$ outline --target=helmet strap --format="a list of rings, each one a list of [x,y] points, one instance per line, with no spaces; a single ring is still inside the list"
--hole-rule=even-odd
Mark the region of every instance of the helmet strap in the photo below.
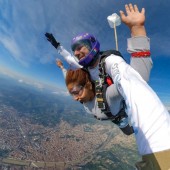
[[[92,60],[86,67],[85,65],[85,68],[92,67],[96,62],[99,57],[99,53],[100,54],[98,51],[97,53]]]

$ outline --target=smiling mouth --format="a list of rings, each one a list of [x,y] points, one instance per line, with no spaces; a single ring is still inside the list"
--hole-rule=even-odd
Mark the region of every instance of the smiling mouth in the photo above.
[[[79,60],[83,59],[84,57],[85,59],[85,54],[83,53],[78,53],[80,54],[76,56],[78,59]]]
[[[84,54],[83,56],[81,56],[80,55],[79,60],[81,60],[85,58]]]

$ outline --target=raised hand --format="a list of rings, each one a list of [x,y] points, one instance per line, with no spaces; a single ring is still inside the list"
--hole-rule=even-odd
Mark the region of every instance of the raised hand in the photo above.
[[[56,65],[60,68],[62,69],[63,68],[63,64],[61,60],[57,59],[56,61]]]
[[[49,33],[46,33],[45,35],[48,41],[57,49],[60,44],[58,41],[57,42],[55,38],[54,38],[53,34]]]
[[[134,6],[131,4],[127,5],[127,4],[125,5],[126,15],[125,15],[123,11],[120,11],[120,14],[122,22],[127,25],[130,29],[133,36],[142,35],[146,35],[146,32],[144,27],[145,19],[145,10],[146,9],[142,8],[141,13],[139,10],[137,6],[138,5],[134,5]]]

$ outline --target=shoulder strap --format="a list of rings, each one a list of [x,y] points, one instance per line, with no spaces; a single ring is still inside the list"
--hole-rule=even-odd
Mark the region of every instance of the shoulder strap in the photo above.
[[[100,78],[103,78],[104,82],[109,85],[113,84],[113,81],[111,77],[106,73],[105,68],[105,59],[112,54],[117,55],[123,58],[123,57],[119,51],[113,50],[110,50],[102,52],[99,54],[101,55],[99,63],[99,69],[100,75],[99,73]]]
[[[100,52],[100,54],[102,58],[106,56],[108,56],[112,54],[117,55],[123,58],[122,54],[118,51],[116,50],[106,50],[108,51],[104,51]]]
[[[105,68],[105,60],[109,55],[113,54],[118,55],[122,57],[121,53],[119,51],[113,50],[109,50],[107,51],[101,52],[100,54],[101,56],[99,64],[99,71],[100,83],[99,81],[95,81],[96,99],[97,97],[98,106],[105,115],[106,113],[106,116],[114,122],[114,121],[116,117],[117,116],[113,116],[107,103],[106,96],[106,90],[109,85],[113,84],[113,81],[111,77],[106,73]]]

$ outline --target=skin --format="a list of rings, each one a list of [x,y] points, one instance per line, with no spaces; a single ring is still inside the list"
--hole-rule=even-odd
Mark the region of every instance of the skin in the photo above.
[[[64,69],[62,61],[60,60],[56,60],[56,65],[60,68],[62,69],[63,67]]]
[[[137,5],[134,5],[134,6],[131,4],[127,5],[126,3],[125,7],[126,13],[128,15],[125,15],[123,11],[120,11],[120,15],[122,22],[128,26],[130,29],[132,38],[134,36],[146,36],[146,31],[144,26],[145,18],[145,10],[146,9],[142,8],[141,13],[138,9]]]
[[[90,82],[88,82],[83,89],[83,91],[81,95],[79,95],[73,96],[73,99],[77,101],[85,103],[94,99],[95,95],[92,89],[92,86]],[[72,83],[68,84],[67,88],[69,92],[73,89],[73,87],[77,85],[77,83]]]
[[[79,60],[84,58],[89,52],[89,51],[87,47],[84,46],[80,48],[75,50],[74,53],[74,54]]]

